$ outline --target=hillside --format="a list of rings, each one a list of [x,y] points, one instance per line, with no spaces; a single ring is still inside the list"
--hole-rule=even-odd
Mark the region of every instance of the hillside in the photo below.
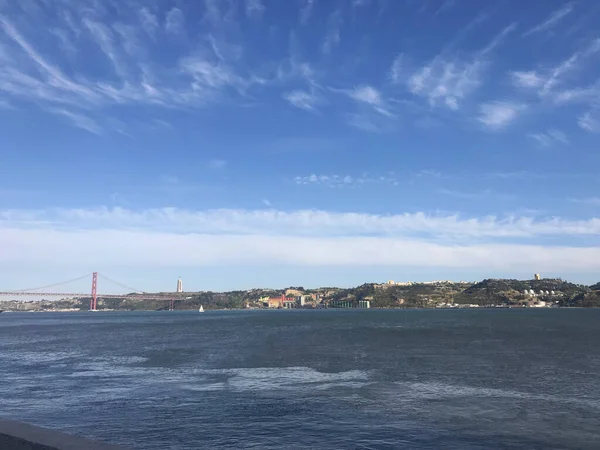
[[[564,302],[563,306],[574,307],[600,307],[600,290],[595,290],[588,293],[582,293],[577,295],[572,298],[568,299]]]
[[[588,292],[589,288],[571,283],[558,279],[524,280],[504,279],[486,279],[466,289],[461,293],[455,297],[455,302],[459,304],[493,305],[510,304],[515,304],[527,300],[530,296],[524,295],[524,291],[532,290],[537,294],[541,291],[555,292],[554,296],[541,296],[550,298],[556,301],[565,301],[579,294]]]
[[[380,285],[371,283],[362,285],[358,287],[349,289],[340,289],[332,295],[323,297],[326,302],[334,300],[351,300],[354,304],[361,300],[370,300],[372,307],[379,308],[384,307],[388,308],[399,307],[428,307],[443,303],[451,302],[453,297],[470,285],[449,283],[429,284],[421,284],[419,283],[406,286],[392,285]]]

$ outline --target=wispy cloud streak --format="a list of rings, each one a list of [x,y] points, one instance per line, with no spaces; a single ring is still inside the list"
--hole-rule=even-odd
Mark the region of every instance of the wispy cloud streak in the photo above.
[[[529,134],[529,137],[536,141],[540,147],[549,147],[557,144],[568,145],[570,144],[570,141],[564,132],[556,129],[552,129],[545,132],[537,133],[533,133]]]
[[[460,58],[456,55],[444,53],[440,53],[428,63],[413,73],[407,80],[408,89],[412,94],[427,98],[431,106],[444,106],[452,110],[459,110],[463,100],[482,85],[484,75],[489,65],[489,54],[505,40],[507,36],[515,30],[517,24],[510,24],[499,33],[484,47],[473,54],[471,58]],[[391,79],[396,80],[404,80],[400,75],[400,60],[396,59],[391,67]]]
[[[541,98],[549,99],[558,103],[565,103],[575,101],[595,100],[600,93],[600,87],[597,83],[584,88],[578,87],[572,87],[568,88],[562,87],[567,79],[580,70],[591,57],[600,53],[600,38],[596,38],[590,42],[583,48],[575,52],[569,57],[553,67],[549,69],[522,71],[514,71],[509,74],[514,85],[520,88],[530,89],[537,93]]]
[[[538,25],[532,28],[523,34],[523,36],[528,36],[532,34],[550,30],[564,18],[573,11],[574,5],[571,1],[559,9],[555,11],[544,21]]]
[[[585,220],[567,220],[558,218],[535,220],[528,217],[508,217],[504,218],[488,217],[462,217],[458,214],[444,215],[429,215],[421,212],[392,215],[380,215],[361,213],[339,213],[315,210],[303,210],[290,212],[255,210],[222,210],[199,211],[165,208],[136,211],[119,208],[98,208],[90,209],[7,210],[0,212],[4,220],[1,228],[22,227],[46,228],[50,224],[63,224],[74,230],[82,227],[98,229],[143,229],[155,231],[208,233],[234,233],[253,234],[343,236],[369,234],[376,234],[393,236],[428,235],[434,236],[439,234],[474,237],[512,238],[561,235],[600,235],[600,219],[596,218]]]

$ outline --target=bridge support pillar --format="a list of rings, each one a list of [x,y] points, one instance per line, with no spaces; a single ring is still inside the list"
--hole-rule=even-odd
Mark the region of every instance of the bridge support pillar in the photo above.
[[[96,309],[97,311],[97,284],[98,274],[97,272],[93,272],[92,277],[92,281],[91,300],[90,309],[95,311]]]

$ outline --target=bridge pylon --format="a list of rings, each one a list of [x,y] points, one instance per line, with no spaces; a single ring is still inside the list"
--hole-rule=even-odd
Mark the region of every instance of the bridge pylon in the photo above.
[[[93,271],[92,278],[91,298],[90,303],[90,310],[96,311],[97,309],[97,287],[98,273]]]

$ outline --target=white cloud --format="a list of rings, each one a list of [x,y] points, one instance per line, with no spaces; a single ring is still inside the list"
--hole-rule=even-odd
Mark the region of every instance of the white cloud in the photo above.
[[[569,2],[554,12],[543,22],[524,33],[523,36],[527,36],[536,33],[549,30],[552,28],[565,17],[572,12],[574,8],[572,2]]]
[[[428,98],[430,106],[439,106],[440,102],[447,107],[454,110],[459,108],[458,101],[463,99],[481,85],[484,71],[487,67],[487,63],[481,60],[467,62],[456,59],[450,60],[438,56],[411,76],[408,81],[408,86],[411,93]]]
[[[246,0],[246,13],[247,17],[254,19],[258,19],[262,18],[262,16],[265,10],[266,9],[261,0]]]
[[[143,27],[150,36],[154,38],[156,31],[159,27],[158,19],[154,14],[144,7],[139,11],[139,15],[141,23],[142,23]]]
[[[385,116],[390,117],[394,116],[389,110],[380,92],[370,85],[362,85],[350,90],[344,90],[333,89],[331,90],[344,93],[357,102],[370,106],[377,112]]]
[[[268,207],[272,207],[273,206],[271,202],[271,201],[267,200],[269,199],[263,198],[262,201],[263,204]]]
[[[525,105],[518,103],[503,101],[496,101],[483,104],[480,107],[480,115],[478,118],[479,121],[491,129],[497,130],[507,126],[516,119],[521,112],[525,109]]]
[[[382,104],[381,94],[374,88],[368,85],[362,85],[364,86],[356,87],[349,95],[355,100],[378,106]]]
[[[397,186],[399,183],[398,179],[391,173],[386,175],[376,176],[370,176],[366,174],[360,176],[342,175],[332,174],[334,175],[319,175],[313,174],[306,176],[297,176],[294,178],[294,182],[299,185],[319,185],[333,188],[352,187],[358,187],[375,184],[385,184],[391,186]]]
[[[389,77],[393,83],[399,83],[403,80],[404,74],[404,54],[399,54],[394,60],[390,69]]]
[[[180,64],[182,71],[190,75],[194,80],[195,89],[202,91],[207,88],[217,89],[221,89],[225,87],[234,87],[238,89],[242,89],[248,85],[248,81],[240,77],[228,66],[224,63],[216,64],[202,57],[198,57],[194,56],[183,59]]]
[[[485,266],[490,270],[515,269],[528,270],[532,267],[545,271],[598,271],[600,267],[600,249],[596,247],[547,247],[531,245],[444,245],[433,243],[398,239],[361,237],[328,239],[286,236],[236,235],[171,234],[158,232],[104,231],[91,230],[75,233],[52,231],[1,229],[0,236],[4,251],[0,256],[0,263],[14,267],[51,264],[55,267],[76,267],[74,261],[85,261],[92,265],[154,267],[194,267],[235,264],[275,264],[310,266],[396,266],[480,269]]]
[[[402,59],[395,59],[390,70],[392,80],[397,82],[406,81],[409,90],[412,94],[426,98],[431,106],[444,106],[452,110],[458,110],[465,99],[482,85],[484,75],[490,63],[489,54],[505,40],[507,36],[515,30],[516,24],[512,23],[500,31],[488,44],[469,57],[464,57],[456,53],[450,54],[451,45],[427,63],[407,77],[401,76],[401,69]]]
[[[582,115],[578,118],[578,125],[583,129],[587,131],[596,133],[600,133],[600,115],[595,115],[592,111],[588,111]]]
[[[596,105],[600,96],[600,81],[599,81],[591,85],[584,87],[575,87],[562,90],[553,94],[553,101],[559,106],[568,103],[578,103],[590,105]]]
[[[165,30],[168,34],[172,34],[174,35],[182,33],[184,30],[184,16],[181,10],[175,7],[167,13],[165,20]]]
[[[545,236],[600,236],[600,219],[573,221],[560,219],[538,220],[527,218],[462,218],[458,215],[432,216],[421,213],[384,216],[356,213],[336,213],[321,211],[228,210],[190,211],[169,208],[135,211],[118,208],[112,209],[97,209],[25,211],[15,210],[0,212],[0,264],[74,266],[82,259],[96,265],[195,266],[222,264],[258,264],[262,262],[314,266],[341,265],[401,265],[443,267],[537,268],[541,270],[600,270],[600,247],[541,246],[531,244],[533,238]],[[528,245],[514,243],[516,238],[527,238]]]
[[[304,0],[304,6],[300,9],[299,13],[300,17],[300,22],[303,26],[307,24],[309,20],[314,6],[315,0]]]
[[[386,105],[379,91],[378,91],[371,86],[366,85],[357,88],[351,93],[351,97],[357,101],[366,103],[372,106],[378,112],[384,115],[390,117],[394,115],[388,110]]]
[[[529,71],[523,72],[519,71],[511,72],[511,76],[514,84],[519,87],[528,88],[534,88],[541,87],[544,82],[543,78],[538,75],[535,71]]]
[[[298,108],[304,109],[308,111],[314,111],[321,102],[321,98],[317,94],[301,90],[296,90],[284,94],[283,98],[289,102],[289,103]]]
[[[548,147],[557,144],[561,144],[566,145],[570,144],[570,141],[564,132],[556,129],[552,129],[545,132],[535,133],[529,134],[529,137],[533,139],[542,147]]]

